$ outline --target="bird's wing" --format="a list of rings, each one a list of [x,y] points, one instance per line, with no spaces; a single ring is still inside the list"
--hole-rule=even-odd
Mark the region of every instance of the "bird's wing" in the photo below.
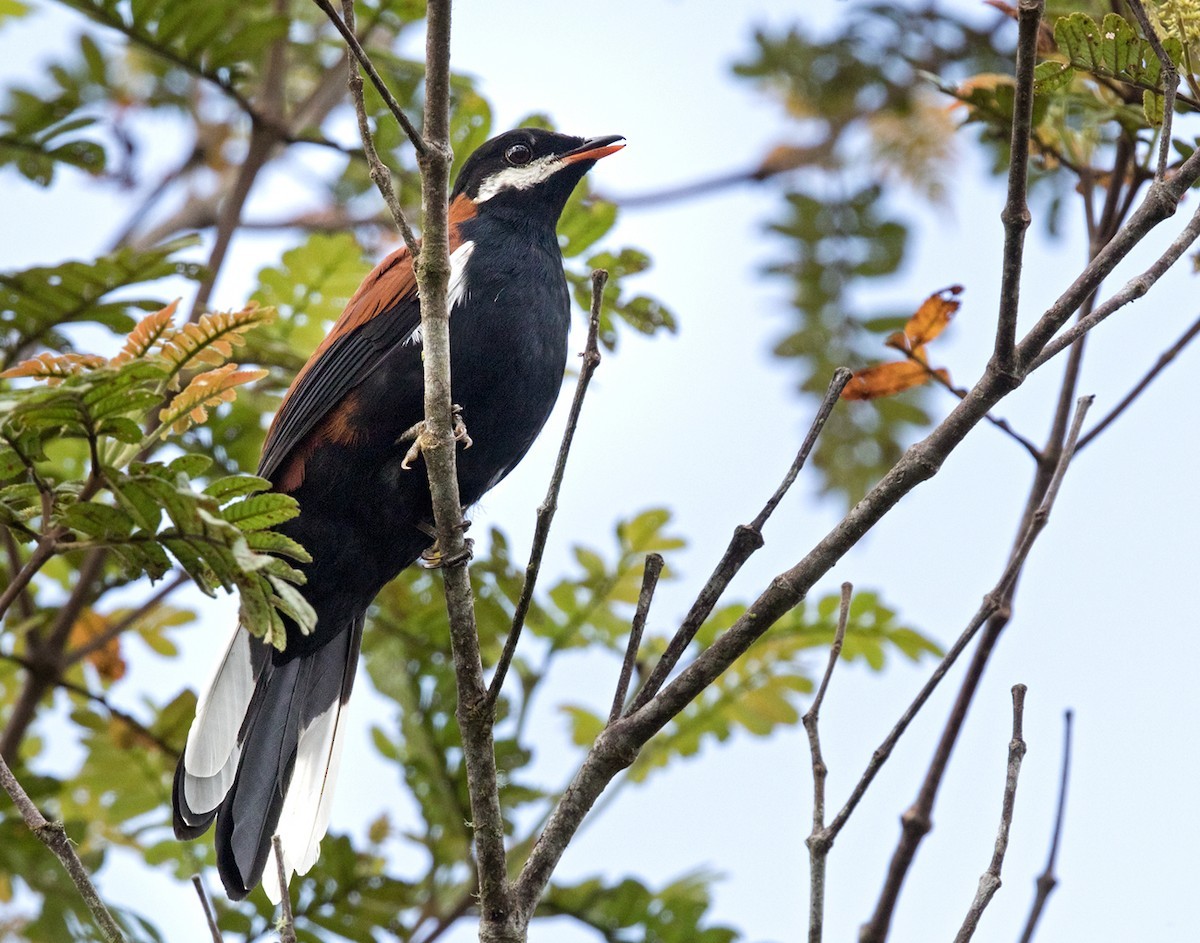
[[[281,468],[288,457],[350,390],[365,379],[393,347],[412,337],[421,323],[416,283],[411,257],[406,248],[401,248],[384,259],[364,280],[329,334],[316,349],[296,378],[280,406],[268,432],[258,470],[259,475],[269,478]]]

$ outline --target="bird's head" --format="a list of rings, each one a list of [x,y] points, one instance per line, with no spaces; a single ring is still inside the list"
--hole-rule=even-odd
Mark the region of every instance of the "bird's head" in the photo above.
[[[512,210],[524,215],[547,216],[551,225],[556,223],[573,189],[598,160],[622,148],[624,138],[618,135],[584,138],[533,128],[523,128],[507,132],[485,142],[466,160],[457,177],[452,196],[466,195],[480,211]]]

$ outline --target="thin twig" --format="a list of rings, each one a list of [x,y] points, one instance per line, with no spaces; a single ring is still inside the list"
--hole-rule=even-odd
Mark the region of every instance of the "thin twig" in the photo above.
[[[370,176],[384,200],[409,251],[411,258],[415,260],[419,253],[419,246],[393,188],[391,172],[382,162],[375,147],[369,124],[364,101],[363,86],[359,60],[348,56],[348,86],[356,114],[360,136]],[[355,28],[354,0],[342,0],[344,22],[352,34]]]
[[[821,751],[819,735],[819,712],[844,642],[853,587],[851,583],[843,582],[841,589],[841,599],[838,622],[826,669],[811,706],[803,716],[802,722],[807,734],[810,748],[813,783],[813,829],[806,842],[810,853],[810,876],[809,943],[822,943],[827,856],[833,841],[825,833],[825,788],[828,771]]]
[[[1019,296],[1025,234],[1031,221],[1027,200],[1029,146],[1032,123],[1034,72],[1037,56],[1037,45],[1044,0],[1020,0],[1018,7],[1019,36],[1016,57],[1016,70],[1007,200],[1001,214],[1005,234],[999,309],[993,356],[996,370],[1002,374],[1012,373],[1015,363],[1016,328],[1019,310]]]
[[[1153,381],[1186,347],[1200,332],[1200,319],[1197,319],[1172,346],[1159,357],[1155,364],[1116,406],[1080,438],[1077,449],[1082,449],[1122,414],[1148,387]]]
[[[1009,746],[1007,767],[1000,822],[992,858],[987,869],[981,877],[976,895],[955,939],[955,943],[968,943],[975,931],[984,911],[1001,885],[1001,871],[1007,848],[1014,810],[1017,784],[1023,758],[1026,752],[1026,745],[1023,736],[1023,721],[1024,701],[1027,689],[1024,684],[1016,684],[1011,690],[1013,706],[1013,729]]]
[[[164,602],[168,596],[181,586],[190,581],[188,574],[180,572],[140,606],[126,615],[103,632],[79,647],[66,652],[63,657],[64,666],[70,666],[90,654],[102,648],[145,617]]]
[[[886,939],[901,887],[923,838],[932,828],[932,813],[937,794],[968,711],[1001,628],[1008,621],[1005,616],[983,636],[964,678],[916,800],[902,815],[902,831],[872,917],[860,930],[859,943],[881,943]],[[1008,590],[1019,574],[1034,542],[1046,525],[1066,471],[1074,452],[1082,424],[1093,397],[1085,396],[1078,400],[1073,422],[1061,455],[1040,505],[1031,517],[1019,543],[991,600],[985,599],[985,607],[992,606],[999,611],[1001,602],[1009,597]]]
[[[901,349],[908,360],[921,366],[931,379],[960,400],[965,399],[970,392],[965,389],[954,385],[942,371],[932,369],[924,358],[915,351],[907,349]],[[1036,444],[1015,430],[1008,421],[989,412],[984,417],[989,423],[1006,434],[1020,445],[1036,460],[1040,460],[1043,454]]]
[[[58,859],[72,880],[101,932],[109,943],[125,943],[125,936],[99,895],[86,869],[78,857],[62,823],[48,821],[41,813],[20,784],[7,763],[0,756],[0,785],[9,796],[29,829]]]
[[[1037,879],[1035,897],[1019,943],[1031,943],[1049,896],[1057,885],[1056,868],[1056,860],[1060,844],[1068,786],[1072,743],[1072,731],[1073,711],[1067,710],[1064,714],[1064,740],[1059,791],[1055,821],[1050,849],[1046,866],[1043,872]]]
[[[326,15],[344,39],[354,58],[358,61],[387,106],[402,128],[419,156],[425,156],[429,148],[426,142],[407,116],[370,60],[350,25],[339,16],[328,0],[313,0]]]
[[[223,943],[222,937],[206,891],[201,877],[197,874],[192,877],[191,881],[200,900],[213,943]]]
[[[1165,179],[1172,146],[1171,133],[1173,114],[1179,86],[1179,74],[1176,65],[1167,52],[1147,14],[1141,0],[1127,0],[1129,6],[1142,29],[1143,34],[1161,63],[1161,71],[1160,76],[1164,85],[1163,121],[1160,130],[1160,147],[1155,180]]]
[[[664,558],[659,553],[649,553],[646,558],[644,567],[643,580],[622,666],[609,717],[609,724],[615,722],[620,716],[626,700],[649,609],[658,580],[664,565]]]
[[[494,706],[498,699],[530,607],[550,529],[557,507],[567,462],[577,428],[583,403],[590,381],[602,359],[598,339],[603,293],[610,274],[605,270],[597,269],[591,273],[592,290],[587,337],[573,399],[546,495],[537,509],[535,529],[521,593],[516,604],[512,621],[504,647],[496,665],[488,692],[488,703]]]
[[[1186,226],[1163,254],[1147,269],[1127,282],[1123,288],[1061,334],[1053,338],[1032,360],[1028,369],[1032,372],[1091,330],[1108,317],[1125,305],[1143,296],[1178,260],[1183,254],[1200,236],[1200,206]]]
[[[725,552],[661,657],[633,701],[628,713],[639,710],[658,692],[730,582],[750,556],[764,544],[762,529],[799,474],[852,373],[845,368],[837,368],[806,437],[780,485],[751,523],[737,527]]]
[[[280,943],[297,943],[287,870],[284,863],[282,845],[279,835],[275,834],[272,838],[272,844],[279,882],[282,911],[278,927],[280,934]]]

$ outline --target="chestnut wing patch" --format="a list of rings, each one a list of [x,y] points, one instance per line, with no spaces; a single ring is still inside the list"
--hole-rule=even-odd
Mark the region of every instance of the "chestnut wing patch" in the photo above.
[[[268,433],[258,471],[263,477],[272,478],[288,457],[352,389],[368,377],[392,348],[404,342],[420,326],[420,311],[411,264],[405,251],[401,250],[402,258],[389,257],[364,282],[331,332],[310,358],[285,397]]]

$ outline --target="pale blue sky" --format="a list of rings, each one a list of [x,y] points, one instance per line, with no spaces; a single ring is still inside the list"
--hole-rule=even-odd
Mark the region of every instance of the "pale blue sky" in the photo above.
[[[1062,709],[1076,710],[1075,762],[1056,891],[1042,925],[1041,940],[1182,940],[1192,933],[1200,817],[1196,802],[1197,634],[1193,585],[1198,555],[1194,470],[1199,463],[1192,404],[1199,351],[1189,351],[1126,417],[1078,458],[1021,583],[1015,615],[984,680],[893,925],[895,943],[951,940],[992,851],[1010,726],[1009,686],[1027,683],[1026,756],[1002,887],[975,938],[983,943],[1015,940],[1047,850],[1058,776]],[[649,341],[631,335],[601,367],[589,399],[549,551],[550,568],[569,569],[569,543],[609,547],[612,521],[653,505],[672,507],[675,529],[691,540],[679,580],[660,589],[651,623],[665,630],[684,610],[737,524],[753,517],[789,463],[812,409],[792,395],[793,374],[767,353],[786,322],[786,286],[759,273],[781,250],[762,231],[777,209],[772,194],[743,188],[701,201],[624,214],[612,243],[644,247],[656,262],[637,287],[664,299],[680,317],[680,336]],[[844,3],[723,2],[491,3],[456,3],[454,66],[478,75],[502,128],[530,111],[548,112],[565,131],[626,134],[630,147],[596,169],[595,183],[608,192],[629,194],[749,164],[788,133],[774,104],[729,74],[759,24],[834,22]],[[624,793],[567,853],[560,876],[637,873],[655,887],[697,867],[721,872],[713,918],[742,928],[748,940],[799,941],[805,934],[810,787],[807,746],[799,729],[762,741],[741,736]],[[1030,476],[1028,456],[997,432],[981,426],[934,479],[909,497],[817,589],[823,595],[844,580],[882,592],[907,622],[948,643],[957,635],[1001,571]],[[1001,187],[988,182],[965,137],[948,207],[923,219],[907,269],[873,296],[901,308],[952,282],[965,284],[964,306],[939,353],[961,385],[976,377],[990,351],[999,269]],[[898,816],[913,800],[958,678],[957,670],[917,721],[830,856],[826,939],[847,940],[870,913],[898,833]],[[69,173],[48,193],[6,174],[2,178],[2,268],[92,255],[102,249],[127,206],[120,192],[85,192]],[[1102,416],[1197,314],[1195,281],[1186,266],[1103,328],[1091,346],[1081,391],[1097,393],[1094,416]],[[884,675],[840,668],[822,715],[830,804],[839,807],[869,756],[930,668],[894,664]],[[838,519],[837,508],[816,501],[812,479],[803,478],[767,528],[767,545],[739,575],[730,598],[748,598],[801,556]],[[387,804],[392,773],[371,759],[367,730],[374,705],[364,683],[356,693],[350,743],[333,815],[334,830],[353,827]],[[509,531],[523,557],[566,410],[561,408],[536,449],[475,516]],[[206,940],[190,890],[125,863],[103,875],[107,894],[172,919],[174,943]],[[1030,234],[1022,323],[1027,325],[1079,269],[1082,227],[1070,217],[1070,239],[1048,244],[1036,222]],[[140,663],[125,690],[175,691],[185,676],[204,677],[234,608],[205,602],[205,629],[186,634],[187,671]],[[59,14],[0,31],[0,75],[25,74],[78,27]],[[275,260],[287,240],[240,239],[214,299],[217,306],[241,305],[258,268]],[[1000,410],[1035,441],[1043,438],[1062,362],[1054,362]],[[574,660],[553,685],[561,698],[610,699],[616,665],[599,657]],[[534,729],[545,746],[537,765],[550,783],[565,779],[564,723],[547,695]],[[250,204],[260,211],[293,198],[288,181],[277,176]],[[593,939],[560,923],[536,925],[534,941]],[[605,488],[588,487],[590,468],[603,469]]]

